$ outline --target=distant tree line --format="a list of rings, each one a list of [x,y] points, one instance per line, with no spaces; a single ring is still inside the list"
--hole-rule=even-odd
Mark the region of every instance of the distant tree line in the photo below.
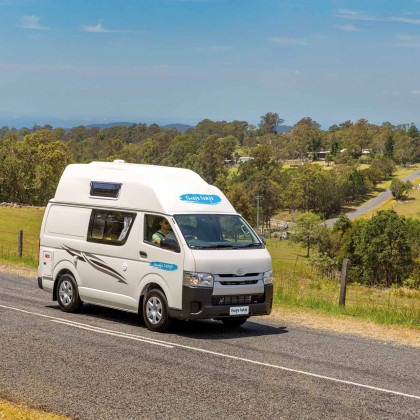
[[[205,119],[183,134],[176,129],[164,129],[156,124],[137,124],[104,128],[79,126],[67,130],[46,125],[17,130],[4,127],[0,129],[0,201],[15,201],[25,204],[43,205],[52,197],[60,175],[68,163],[121,159],[131,162],[189,168],[199,173],[206,181],[221,188],[240,212],[255,225],[255,196],[260,195],[264,222],[268,225],[271,218],[280,210],[316,212],[326,217],[339,213],[344,206],[357,200],[373,190],[378,183],[392,175],[396,164],[406,165],[420,161],[420,134],[414,125],[395,126],[389,123],[374,125],[362,119],[355,123],[348,121],[324,130],[310,118],[303,118],[287,132],[277,134],[277,127],[284,121],[275,113],[267,113],[261,117],[258,128],[245,121],[213,121]],[[334,162],[334,166],[328,170],[310,162],[319,160],[322,151],[327,163]],[[248,161],[237,164],[240,156],[252,157]],[[362,169],[362,163],[370,163],[369,167]]]

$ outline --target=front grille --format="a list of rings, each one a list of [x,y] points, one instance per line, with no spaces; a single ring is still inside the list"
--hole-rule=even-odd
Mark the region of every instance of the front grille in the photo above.
[[[241,277],[254,277],[259,275],[259,273],[249,273],[245,274],[241,274],[240,276],[238,276],[235,274],[219,274],[218,276],[222,278]]]
[[[258,282],[258,280],[247,280],[243,281],[220,281],[220,284],[224,286],[228,286],[233,285],[237,286],[238,285],[248,285],[257,284]]]
[[[245,304],[264,303],[264,294],[259,295],[245,295],[223,296],[212,296],[212,306],[229,305],[238,305]]]

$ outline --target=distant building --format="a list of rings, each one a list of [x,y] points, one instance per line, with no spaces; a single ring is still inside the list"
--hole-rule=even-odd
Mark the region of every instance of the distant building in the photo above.
[[[328,153],[329,155],[330,153],[330,151],[318,151],[320,152],[316,152],[317,158],[320,159],[325,159]]]
[[[239,162],[242,163],[248,162],[250,160],[254,159],[254,157],[239,157]]]

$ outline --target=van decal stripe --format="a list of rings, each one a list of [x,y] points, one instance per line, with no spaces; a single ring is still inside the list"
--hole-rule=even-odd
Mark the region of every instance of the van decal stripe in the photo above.
[[[121,283],[127,284],[126,279],[122,276],[115,270],[107,265],[107,264],[96,256],[92,254],[79,251],[69,247],[62,245],[62,248],[70,254],[78,259],[87,263],[95,269],[99,271],[109,275],[117,279]]]

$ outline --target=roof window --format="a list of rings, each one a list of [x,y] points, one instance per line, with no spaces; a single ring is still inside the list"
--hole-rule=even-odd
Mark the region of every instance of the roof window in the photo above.
[[[100,182],[92,181],[90,185],[90,196],[93,197],[113,199],[117,199],[119,196],[122,184],[118,183],[112,183]]]

